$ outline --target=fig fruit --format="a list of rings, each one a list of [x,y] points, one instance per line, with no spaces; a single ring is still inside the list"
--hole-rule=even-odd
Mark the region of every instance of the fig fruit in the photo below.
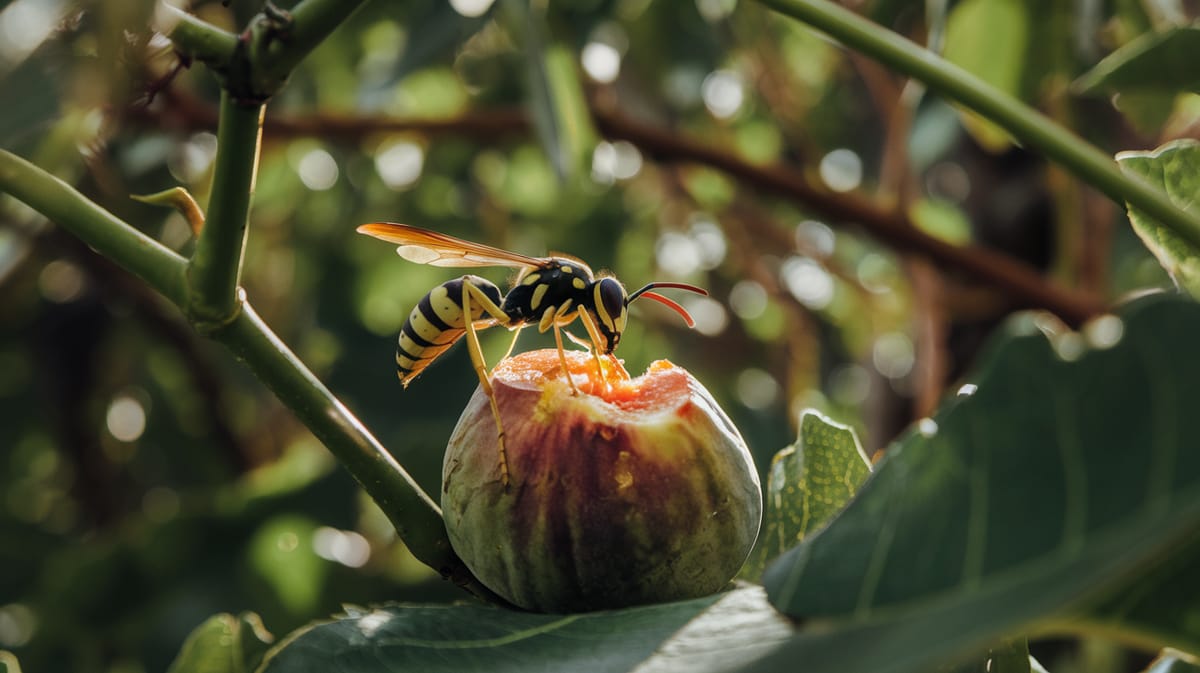
[[[442,505],[450,542],[481,583],[518,607],[545,612],[577,612],[699,597],[722,589],[739,570],[756,540],[763,508],[758,475],[744,440],[707,390],[685,370],[666,361],[654,362],[644,375],[632,380],[616,358],[602,358],[602,374],[590,353],[567,352],[567,365],[578,395],[563,374],[558,351],[551,349],[522,353],[499,363],[491,379],[504,430],[510,483],[502,484],[496,425],[485,393],[477,388],[455,428],[444,459]]]

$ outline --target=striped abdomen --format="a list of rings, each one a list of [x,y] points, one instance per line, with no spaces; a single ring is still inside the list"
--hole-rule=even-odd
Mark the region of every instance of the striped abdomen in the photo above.
[[[471,284],[490,300],[494,307],[499,307],[502,301],[500,289],[492,282],[474,275],[469,275],[442,283],[424,296],[412,311],[403,326],[399,336],[396,357],[398,376],[405,387],[436,358],[448,349],[465,334],[463,303],[464,282]],[[494,316],[486,311],[481,302],[472,297],[470,321],[495,320]]]

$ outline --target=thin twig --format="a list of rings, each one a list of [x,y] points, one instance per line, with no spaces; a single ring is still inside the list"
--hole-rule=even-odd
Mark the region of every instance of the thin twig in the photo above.
[[[612,111],[594,110],[598,127],[605,135],[630,141],[648,155],[662,159],[692,161],[718,168],[750,185],[794,200],[836,223],[852,223],[860,226],[875,238],[899,251],[922,255],[944,270],[960,272],[1006,290],[1019,308],[1045,308],[1055,313],[1066,322],[1077,325],[1102,312],[1105,306],[1099,299],[1057,286],[1029,267],[1002,254],[975,246],[956,246],[918,230],[903,212],[886,210],[863,198],[834,192],[813,185],[800,171],[782,166],[764,166],[753,164],[727,152],[664,130],[646,125]]]
[[[886,210],[861,197],[829,191],[812,185],[802,171],[781,165],[765,166],[748,162],[727,151],[597,106],[592,109],[599,130],[610,139],[624,139],[639,147],[644,154],[666,161],[689,161],[714,167],[754,188],[795,201],[836,224],[849,223],[862,227],[867,233],[898,250],[922,255],[944,270],[956,272],[1005,290],[1014,302],[1014,308],[1041,308],[1051,311],[1070,324],[1077,325],[1103,312],[1105,305],[1099,298],[1055,285],[1033,269],[1002,254],[974,246],[957,246],[933,237],[916,228],[904,213]],[[351,141],[382,133],[469,134],[491,140],[503,134],[526,133],[530,125],[521,110],[505,108],[500,110],[469,113],[453,119],[401,119],[369,116],[352,118],[343,116],[315,115],[300,117],[273,114],[265,120],[264,141],[313,136]],[[166,126],[190,130],[213,128],[216,119],[211,105],[170,89],[162,99],[170,104],[157,113]],[[130,114],[142,121],[148,121],[149,110],[133,110]]]

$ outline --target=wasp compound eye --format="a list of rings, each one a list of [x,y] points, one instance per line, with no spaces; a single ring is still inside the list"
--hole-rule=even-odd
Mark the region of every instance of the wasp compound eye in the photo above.
[[[625,288],[614,278],[605,277],[595,282],[595,307],[596,317],[600,318],[600,330],[608,339],[608,351],[616,346],[621,332],[625,331]]]

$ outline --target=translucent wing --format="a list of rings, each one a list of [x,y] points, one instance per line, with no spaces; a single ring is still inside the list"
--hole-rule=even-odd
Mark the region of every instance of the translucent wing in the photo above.
[[[547,265],[546,259],[522,255],[494,247],[459,239],[443,234],[404,224],[378,222],[360,225],[356,231],[398,245],[397,251],[400,256],[411,262],[442,267],[468,267],[501,266],[521,268],[539,268]]]

